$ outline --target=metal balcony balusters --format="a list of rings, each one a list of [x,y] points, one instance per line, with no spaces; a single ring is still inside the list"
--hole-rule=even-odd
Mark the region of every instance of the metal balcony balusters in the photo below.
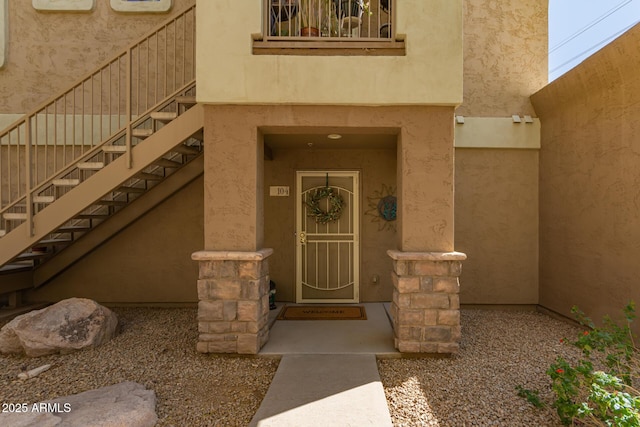
[[[264,39],[268,41],[308,41],[319,40],[326,41],[330,40],[349,41],[392,41],[393,37],[392,29],[393,11],[391,0],[264,0],[265,22],[265,30]]]

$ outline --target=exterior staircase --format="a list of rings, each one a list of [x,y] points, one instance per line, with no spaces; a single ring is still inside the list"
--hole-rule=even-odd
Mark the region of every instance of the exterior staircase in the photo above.
[[[149,210],[203,172],[203,109],[195,101],[195,5],[184,11],[72,86],[69,90],[57,96],[0,133],[0,306],[17,307],[21,304],[21,292],[44,284],[102,242]],[[134,214],[124,214],[133,202],[142,207]]]

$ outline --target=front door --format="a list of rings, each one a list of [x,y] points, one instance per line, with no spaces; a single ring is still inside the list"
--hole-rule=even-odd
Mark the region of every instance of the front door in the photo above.
[[[297,171],[296,246],[296,299],[297,303],[319,302],[359,302],[359,172],[351,171]]]

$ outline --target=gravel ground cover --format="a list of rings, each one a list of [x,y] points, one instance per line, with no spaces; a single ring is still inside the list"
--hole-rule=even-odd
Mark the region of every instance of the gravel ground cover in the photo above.
[[[113,340],[101,347],[65,355],[31,358],[0,355],[0,402],[32,403],[125,381],[137,381],[156,392],[159,426],[246,426],[260,405],[278,365],[278,360],[273,358],[202,355],[195,351],[197,336],[196,309],[114,308],[122,327],[121,333]],[[559,354],[572,361],[579,355],[573,347],[559,342],[561,337],[574,338],[579,329],[574,326],[538,313],[462,310],[462,340],[459,354],[450,358],[388,359],[379,361],[379,368],[392,417],[395,426],[553,426],[561,425],[552,407],[538,411],[517,395],[515,385],[541,390],[542,399],[551,399],[551,392],[545,371]],[[33,379],[24,381],[16,379],[19,372],[49,363],[54,365],[50,370]]]
[[[562,426],[554,408],[537,409],[517,395],[516,386],[538,390],[542,399],[549,402],[554,401],[549,378],[545,372],[559,355],[570,361],[576,361],[581,352],[571,345],[559,343],[561,338],[574,339],[580,330],[577,326],[536,312],[511,312],[480,310],[461,310],[462,331],[461,348],[457,355],[449,358],[391,359],[378,361],[379,369],[393,421],[395,426],[527,426]]]
[[[76,393],[125,381],[136,381],[155,391],[157,400],[156,410],[159,420],[158,426],[188,427],[193,426],[247,426],[257,410],[275,373],[278,363],[276,359],[204,355],[196,352],[197,332],[196,309],[114,308],[122,328],[121,332],[117,337],[100,347],[63,355],[32,358],[0,355],[0,402],[31,403]],[[54,364],[51,369],[37,377],[26,381],[16,380],[22,369],[31,369],[45,364]]]

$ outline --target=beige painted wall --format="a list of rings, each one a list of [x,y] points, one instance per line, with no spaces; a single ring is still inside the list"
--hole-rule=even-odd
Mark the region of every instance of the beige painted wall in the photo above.
[[[547,22],[548,8],[548,0],[537,0],[525,1],[465,0],[464,5],[464,101],[455,113],[467,116],[492,117],[509,117],[514,114],[536,116],[529,99],[530,95],[544,86],[548,80],[547,76],[548,26]]]
[[[93,11],[82,13],[56,12],[39,12],[32,7],[31,1],[9,1],[9,17],[8,52],[5,66],[0,72],[0,113],[25,113],[67,88],[75,81],[95,69],[116,54],[177,13],[194,4],[195,0],[174,0],[174,7],[167,13],[131,14],[119,13],[112,10],[108,1],[97,1]]]
[[[640,254],[640,105],[640,82],[637,71],[640,67],[640,24],[531,97],[542,122],[542,149],[540,155],[540,304],[566,316],[574,303],[597,319],[606,314],[616,314],[629,299],[640,302],[640,264],[637,259]]]
[[[57,301],[65,298],[76,297],[91,298],[104,303],[184,303],[197,302],[196,282],[198,277],[198,265],[191,260],[191,254],[203,248],[203,178],[198,178],[173,196],[89,254],[45,286],[28,294],[27,299],[31,301]]]
[[[272,278],[278,285],[278,300],[294,300],[295,258],[294,246],[295,214],[294,198],[268,198],[268,187],[272,185],[288,185],[294,190],[295,171],[301,169],[335,169],[358,170],[362,172],[362,206],[369,209],[368,197],[375,196],[375,191],[382,191],[382,185],[397,186],[399,219],[396,232],[378,230],[379,223],[373,217],[363,214],[361,226],[361,297],[363,301],[389,300],[391,293],[391,261],[385,253],[389,248],[407,251],[453,251],[453,140],[452,107],[328,107],[290,106],[206,106],[205,111],[205,135],[208,141],[205,156],[205,249],[250,251],[272,246],[276,250],[269,260]],[[339,148],[340,142],[325,150],[309,150],[304,138],[285,148],[272,149],[273,160],[262,160],[264,136],[284,134],[325,136],[330,133],[382,135],[392,142],[383,148],[368,146],[365,138],[360,147]],[[380,277],[379,285],[371,284],[374,274]]]
[[[519,1],[467,0],[464,4],[464,101],[454,114],[465,116],[465,124],[456,124],[455,199],[455,249],[467,254],[461,279],[461,302],[465,304],[536,304],[538,300],[538,155],[540,128],[529,96],[547,83],[547,0]],[[512,123],[512,114],[534,116],[534,123]]]
[[[300,145],[305,148],[291,149],[273,149],[273,160],[265,160],[265,246],[274,249],[274,254],[269,258],[270,278],[277,283],[277,299],[281,301],[295,301],[295,269],[296,263],[295,216],[296,212],[295,197],[295,174],[297,170],[360,170],[361,189],[360,206],[360,301],[391,301],[392,285],[390,272],[392,268],[391,260],[386,253],[387,249],[395,247],[396,240],[395,221],[389,223],[387,227],[375,212],[375,207],[380,194],[388,195],[388,189],[394,190],[396,186],[396,147],[389,149],[317,149],[307,147],[304,137],[300,137]],[[290,197],[269,197],[269,186],[285,185],[290,187]],[[378,283],[373,283],[373,276],[379,277]]]
[[[208,103],[231,104],[301,104],[402,105],[421,104],[458,105],[462,99],[462,0],[405,0],[393,4],[397,7],[396,29],[398,33],[406,34],[406,56],[295,56],[253,55],[251,35],[262,31],[262,0],[197,0],[197,59],[198,101]]]
[[[538,304],[538,150],[506,149],[476,149],[456,148],[456,189],[455,200],[456,238],[455,245],[457,250],[467,254],[467,259],[464,263],[460,296],[462,304]]]

